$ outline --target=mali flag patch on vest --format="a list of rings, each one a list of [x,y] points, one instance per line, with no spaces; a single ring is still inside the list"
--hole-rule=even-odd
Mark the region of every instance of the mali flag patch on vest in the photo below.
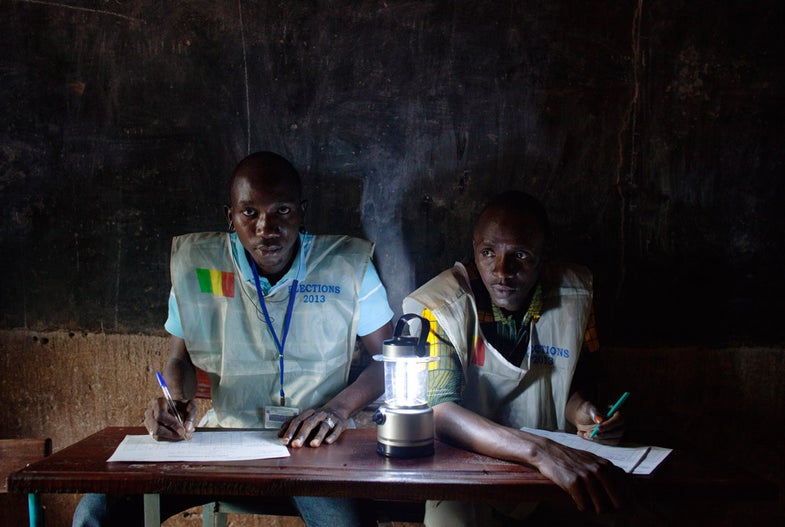
[[[205,269],[197,268],[196,271],[201,293],[208,293],[220,296],[234,298],[234,273],[221,271],[212,269]]]
[[[483,338],[475,336],[475,343],[474,347],[472,351],[471,359],[471,363],[478,366],[483,367],[485,362],[486,351],[485,342]]]

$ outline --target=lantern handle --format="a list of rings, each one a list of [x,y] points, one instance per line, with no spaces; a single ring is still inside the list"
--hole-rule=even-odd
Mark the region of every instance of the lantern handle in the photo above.
[[[400,338],[404,327],[410,328],[409,322],[414,319],[419,319],[421,323],[420,332],[416,346],[416,353],[418,357],[423,357],[426,352],[425,346],[430,329],[430,324],[428,320],[418,315],[411,313],[401,316],[396,325],[393,337],[396,339]],[[411,332],[408,333],[411,337]]]

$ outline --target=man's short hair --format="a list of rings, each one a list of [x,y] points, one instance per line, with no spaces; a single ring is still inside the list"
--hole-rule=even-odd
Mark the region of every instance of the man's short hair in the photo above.
[[[487,202],[480,214],[481,217],[488,209],[499,209],[513,212],[528,213],[532,214],[541,227],[546,239],[550,239],[550,224],[546,209],[539,200],[532,195],[526,192],[517,190],[509,190],[496,195]]]
[[[241,170],[247,168],[263,168],[264,170],[272,172],[289,180],[296,189],[298,195],[302,195],[302,185],[299,173],[293,165],[284,157],[276,153],[269,151],[258,151],[247,156],[238,163],[231,175],[229,189],[233,185],[235,175]]]

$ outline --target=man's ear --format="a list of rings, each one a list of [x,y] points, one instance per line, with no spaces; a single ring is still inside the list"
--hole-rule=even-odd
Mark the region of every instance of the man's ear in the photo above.
[[[302,233],[306,233],[307,229],[305,225],[305,216],[308,205],[308,200],[302,200],[300,203],[302,219],[302,223],[299,227],[299,232]]]
[[[231,217],[231,207],[228,205],[224,205],[224,211],[228,224],[228,231],[231,232],[233,231],[233,223]]]

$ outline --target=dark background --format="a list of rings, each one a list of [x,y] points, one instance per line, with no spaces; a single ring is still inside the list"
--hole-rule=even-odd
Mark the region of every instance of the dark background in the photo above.
[[[290,158],[303,174],[311,206],[307,224],[313,232],[348,232],[377,242],[377,262],[395,310],[406,293],[467,253],[470,225],[483,200],[498,190],[515,187],[531,191],[546,203],[556,229],[555,255],[588,265],[595,272],[597,312],[604,341],[624,343],[781,342],[785,259],[783,197],[783,60],[781,2],[668,1],[654,5],[633,1],[323,2],[75,1],[64,3],[4,0],[0,25],[0,198],[3,204],[0,253],[3,326],[118,331],[159,331],[165,317],[170,239],[178,233],[224,228],[225,180],[236,162],[251,150],[270,149]]]
[[[138,425],[143,408],[158,391],[152,371],[162,368],[167,352],[165,330],[170,238],[189,231],[223,230],[226,181],[236,163],[250,151],[270,149],[290,158],[302,174],[310,204],[306,220],[310,231],[356,234],[376,242],[376,261],[396,313],[404,295],[469,252],[471,224],[483,203],[497,191],[517,187],[539,196],[549,210],[555,234],[553,256],[587,265],[594,273],[602,368],[599,403],[614,401],[624,389],[633,393],[624,410],[630,430],[654,430],[696,447],[724,463],[737,463],[779,483],[779,503],[691,503],[674,525],[782,525],[785,514],[785,444],[780,429],[785,410],[785,173],[784,3],[780,1],[640,0],[392,1],[0,0],[0,437],[52,437],[55,451],[109,425]],[[47,496],[47,525],[67,526],[78,496]]]

